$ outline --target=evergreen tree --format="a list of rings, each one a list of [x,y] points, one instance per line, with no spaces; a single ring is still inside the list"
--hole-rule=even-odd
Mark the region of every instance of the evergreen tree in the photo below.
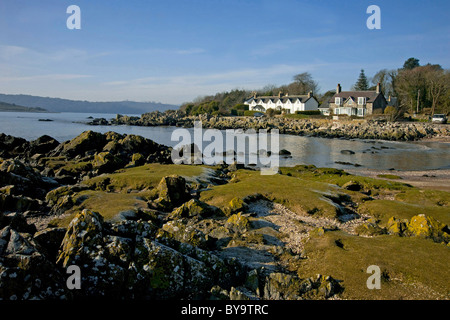
[[[414,69],[415,68],[420,66],[419,61],[418,59],[412,57],[408,59],[404,62],[403,69],[410,70]]]
[[[358,79],[355,85],[354,86],[354,90],[359,91],[365,91],[369,89],[369,84],[366,76],[363,69],[362,68]]]

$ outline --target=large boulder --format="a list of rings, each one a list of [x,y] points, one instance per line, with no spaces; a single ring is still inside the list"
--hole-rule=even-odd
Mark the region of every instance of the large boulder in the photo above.
[[[225,227],[233,232],[238,233],[243,233],[249,230],[250,228],[250,223],[249,219],[240,212],[236,214],[234,214],[228,218]]]
[[[436,242],[442,242],[449,243],[450,239],[450,231],[448,227],[443,223],[430,216],[421,214],[416,216],[412,217],[407,227],[406,234],[420,237],[429,238],[433,239]]]
[[[23,153],[26,148],[27,148],[29,143],[24,139],[4,134],[5,133],[0,133],[0,157],[3,158],[11,158],[17,155],[19,155]]]
[[[165,176],[167,177],[162,178],[157,188],[157,190],[159,197],[156,201],[163,209],[171,209],[179,206],[190,199],[190,195],[187,189],[186,180],[182,177],[177,175]]]
[[[93,153],[101,151],[106,143],[106,138],[103,134],[95,132],[90,130],[84,132],[78,136],[71,140],[65,142],[59,145],[54,151],[50,153],[50,156],[66,156],[70,158],[74,158],[77,156],[84,156],[88,152],[93,152]]]
[[[246,211],[248,207],[247,203],[242,199],[238,197],[234,197],[229,203],[228,206],[224,208],[224,212],[227,216],[231,216],[233,214]]]
[[[59,146],[59,142],[53,138],[47,135],[43,135],[37,139],[30,142],[28,147],[26,151],[27,152],[29,157],[32,157],[33,155],[40,154],[46,154],[50,152]]]
[[[97,170],[98,174],[106,173],[110,173],[122,167],[127,163],[120,158],[121,157],[116,156],[109,152],[99,152],[101,153],[96,153],[92,162],[93,168],[95,170]]]
[[[387,227],[387,232],[390,234],[403,235],[406,229],[407,229],[408,221],[407,219],[397,219],[396,217],[392,217],[388,220]]]
[[[70,223],[61,245],[61,249],[56,262],[63,268],[67,268],[72,265],[76,265],[80,268],[81,276],[81,291],[76,294],[98,297],[117,297],[122,293],[125,276],[129,261],[126,257],[131,247],[131,240],[126,238],[118,237],[110,237],[105,233],[107,226],[104,222],[103,218],[100,214],[85,209],[74,218]]]
[[[99,214],[86,209],[85,208],[82,212],[76,215],[69,225],[62,243],[62,249],[58,257],[58,262],[65,268],[72,264],[83,264],[84,260],[89,260],[90,256],[89,257],[90,250],[85,250],[85,248],[94,248],[104,245],[102,231],[103,233],[103,217]]]
[[[207,218],[221,211],[218,208],[211,206],[197,199],[191,199],[174,210],[169,216],[170,219],[190,218],[194,218],[194,217],[202,219]]]

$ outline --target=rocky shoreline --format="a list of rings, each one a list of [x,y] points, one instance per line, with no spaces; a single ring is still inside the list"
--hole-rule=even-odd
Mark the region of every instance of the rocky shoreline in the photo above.
[[[121,197],[121,193],[111,189],[109,178],[102,179],[107,174],[151,164],[163,165],[171,163],[170,154],[171,149],[139,136],[118,134],[113,132],[102,134],[88,130],[74,139],[60,143],[47,135],[33,141],[0,134],[0,300],[58,299],[69,300],[81,298],[144,299],[255,299],[257,294],[268,299],[299,298],[303,294],[328,298],[341,291],[338,282],[331,277],[320,276],[301,280],[297,276],[277,272],[278,268],[253,270],[239,259],[215,252],[225,242],[192,227],[192,222],[215,217],[221,221],[220,231],[227,238],[246,229],[247,218],[235,215],[242,207],[242,201],[226,214],[220,209],[198,200],[198,191],[207,185],[189,184],[183,176],[165,175],[153,189],[144,188],[145,195],[134,199],[147,205],[136,210],[124,211],[108,220],[97,212],[84,208],[83,202],[90,197],[81,194],[100,194]],[[66,284],[67,268],[73,264],[83,269],[81,290],[70,290]],[[208,178],[209,185],[226,183],[229,179],[225,172],[238,169],[224,164]],[[72,215],[68,224],[63,226],[57,224],[70,211]],[[288,291],[294,281],[297,292]],[[94,178],[101,178],[101,183],[89,183]],[[109,205],[101,201],[100,206]]]
[[[391,122],[372,120],[343,120],[335,121],[327,119],[295,119],[280,117],[269,118],[265,117],[224,117],[204,115],[200,116],[187,116],[181,111],[167,111],[163,113],[158,111],[135,117],[117,115],[115,119],[94,119],[88,123],[94,125],[123,125],[146,126],[173,126],[189,128],[193,127],[195,121],[202,121],[202,128],[223,130],[228,129],[253,129],[257,131],[263,129],[278,129],[281,134],[297,135],[330,138],[367,139],[398,141],[412,141],[435,138],[436,139],[450,137],[450,127],[446,125],[420,122]]]
[[[171,149],[139,136],[86,131],[75,138],[61,143],[46,135],[33,141],[0,134],[0,300],[104,299],[149,300],[183,299],[206,300],[264,300],[398,298],[411,297],[444,299],[448,289],[441,279],[445,279],[448,268],[433,266],[440,261],[445,265],[450,238],[448,218],[449,193],[431,190],[427,193],[401,183],[353,176],[341,170],[303,166],[280,168],[278,175],[264,176],[257,171],[237,165],[197,166],[171,164]],[[367,276],[358,270],[378,262],[383,268],[383,285],[391,289],[384,291],[363,291]],[[76,265],[81,269],[81,289],[74,289],[67,285],[69,267]],[[404,275],[411,273],[421,289],[414,289],[406,282],[399,287],[396,279]],[[375,252],[364,248],[375,246],[385,249],[382,261]],[[431,253],[442,259],[421,258]],[[334,268],[336,262],[340,262],[340,268]],[[411,266],[410,271],[398,271]],[[426,270],[434,270],[431,277]]]

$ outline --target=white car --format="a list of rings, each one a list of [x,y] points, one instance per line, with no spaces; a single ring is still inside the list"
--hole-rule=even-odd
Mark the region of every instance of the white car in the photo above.
[[[447,122],[447,118],[445,114],[434,114],[431,120],[434,123],[445,123]]]

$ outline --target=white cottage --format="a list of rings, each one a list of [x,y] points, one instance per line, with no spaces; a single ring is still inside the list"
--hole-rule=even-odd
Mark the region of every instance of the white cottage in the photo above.
[[[281,91],[278,96],[259,96],[259,98],[255,92],[251,98],[243,103],[249,105],[249,110],[254,111],[266,112],[269,109],[273,109],[283,111],[287,113],[294,113],[297,111],[313,111],[318,110],[319,103],[315,97],[314,97],[312,92],[310,92],[306,95],[287,95],[282,96]]]

